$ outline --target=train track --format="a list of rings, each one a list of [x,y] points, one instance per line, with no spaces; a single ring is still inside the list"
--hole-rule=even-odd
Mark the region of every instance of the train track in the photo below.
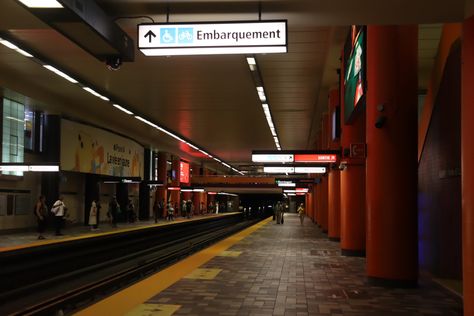
[[[0,315],[47,315],[70,314],[143,278],[182,258],[253,224],[259,220],[243,220],[241,213],[222,217],[179,223],[172,225],[154,227],[149,230],[138,230],[124,233],[68,243],[54,244],[35,251],[27,250],[0,254],[0,303]]]

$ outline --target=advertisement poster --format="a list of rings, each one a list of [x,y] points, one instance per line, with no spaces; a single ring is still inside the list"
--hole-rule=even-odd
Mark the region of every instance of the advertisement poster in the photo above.
[[[61,170],[122,177],[143,177],[144,151],[143,147],[139,144],[129,139],[101,129],[67,120],[61,119]]]

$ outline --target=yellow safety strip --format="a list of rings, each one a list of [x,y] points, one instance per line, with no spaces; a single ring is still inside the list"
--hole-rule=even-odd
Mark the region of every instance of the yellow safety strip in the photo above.
[[[262,221],[211,246],[194,254],[163,270],[97,303],[75,314],[79,316],[118,315],[123,315],[137,306],[145,302],[161,292],[192,272],[197,268],[251,234],[272,220],[272,216]]]

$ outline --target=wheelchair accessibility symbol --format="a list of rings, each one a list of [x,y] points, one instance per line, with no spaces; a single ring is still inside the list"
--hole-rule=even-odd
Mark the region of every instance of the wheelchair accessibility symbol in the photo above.
[[[160,43],[164,44],[168,44],[175,43],[176,41],[176,28],[164,28],[160,30]]]
[[[183,44],[192,44],[193,42],[193,28],[178,28],[178,43]]]

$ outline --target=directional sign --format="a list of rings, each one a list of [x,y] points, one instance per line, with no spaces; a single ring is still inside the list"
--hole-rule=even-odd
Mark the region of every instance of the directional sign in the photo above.
[[[333,154],[295,154],[294,157],[294,162],[300,162],[304,163],[308,162],[329,163],[335,163],[337,160],[337,155]]]
[[[138,25],[138,47],[145,55],[150,56],[191,55],[212,54],[240,54],[263,53],[287,53],[287,20],[274,21],[236,22],[185,23],[165,23],[143,24]]]

